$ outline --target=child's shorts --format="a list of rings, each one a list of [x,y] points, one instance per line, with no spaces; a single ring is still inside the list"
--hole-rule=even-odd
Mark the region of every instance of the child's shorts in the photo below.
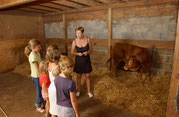
[[[46,102],[48,98],[48,94],[44,91],[42,89],[41,93],[42,91],[42,97]]]
[[[73,108],[67,107],[65,107],[58,105],[58,117],[75,117],[75,113]]]

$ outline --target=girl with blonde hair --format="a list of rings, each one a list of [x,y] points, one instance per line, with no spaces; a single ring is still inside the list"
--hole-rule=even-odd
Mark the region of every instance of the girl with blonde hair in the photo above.
[[[49,104],[48,93],[48,89],[50,84],[50,80],[48,74],[48,63],[45,61],[41,61],[39,67],[40,74],[39,78],[39,82],[42,89],[41,93],[42,91],[42,96],[43,98],[46,102],[45,108],[46,112],[46,114],[45,112],[46,117],[50,117],[49,108]]]
[[[37,39],[33,39],[29,41],[28,46],[26,46],[24,52],[28,59],[30,64],[31,70],[31,75],[34,85],[35,83],[36,95],[36,103],[35,101],[36,110],[42,113],[43,112],[44,112],[43,106],[44,102],[44,101],[41,95],[41,88],[39,84],[39,65],[41,61],[41,57],[39,51],[40,53],[41,48],[41,44],[40,41],[36,40]]]
[[[78,109],[77,101],[75,93],[76,87],[75,83],[72,79],[72,76],[74,63],[72,59],[68,57],[63,57],[65,58],[61,58],[59,63],[58,64],[61,71],[61,72],[55,79],[55,85],[57,93],[57,97],[58,113],[58,117],[80,117]]]
[[[50,45],[47,47],[46,54],[46,58],[49,63],[48,68],[49,75],[51,83],[48,89],[49,99],[50,104],[50,108],[49,111],[51,115],[52,113],[52,117],[56,117],[58,114],[58,105],[56,103],[56,89],[54,83],[55,77],[53,77],[60,73],[60,71],[58,67],[58,63],[60,58],[60,51],[58,47],[59,46],[54,45]]]

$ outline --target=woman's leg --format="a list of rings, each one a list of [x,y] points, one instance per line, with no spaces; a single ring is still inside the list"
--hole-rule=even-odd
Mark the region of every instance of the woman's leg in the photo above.
[[[85,76],[86,80],[87,88],[88,93],[91,93],[90,86],[90,73],[86,73]]]
[[[81,84],[81,78],[82,74],[77,74],[77,92],[80,92]]]

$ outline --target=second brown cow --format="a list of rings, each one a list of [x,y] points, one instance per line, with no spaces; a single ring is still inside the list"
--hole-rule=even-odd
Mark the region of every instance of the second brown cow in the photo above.
[[[150,54],[147,49],[132,45],[124,43],[117,43],[113,45],[112,54],[113,61],[112,70],[114,73],[115,76],[116,74],[116,70],[120,63],[123,61],[125,62],[124,69],[127,70],[133,71],[138,73],[139,80],[142,85],[142,73],[145,73],[148,80],[151,81],[150,78],[150,68],[152,60],[152,58]],[[111,58],[107,61],[108,62],[109,62]]]

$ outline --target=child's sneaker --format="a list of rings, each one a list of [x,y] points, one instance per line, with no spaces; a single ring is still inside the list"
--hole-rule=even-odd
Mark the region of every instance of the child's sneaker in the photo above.
[[[45,112],[45,109],[40,108],[36,108],[37,111],[41,113]]]
[[[79,97],[80,96],[80,92],[76,92],[76,97]]]
[[[93,96],[93,94],[92,93],[88,93],[88,95],[91,99]]]

